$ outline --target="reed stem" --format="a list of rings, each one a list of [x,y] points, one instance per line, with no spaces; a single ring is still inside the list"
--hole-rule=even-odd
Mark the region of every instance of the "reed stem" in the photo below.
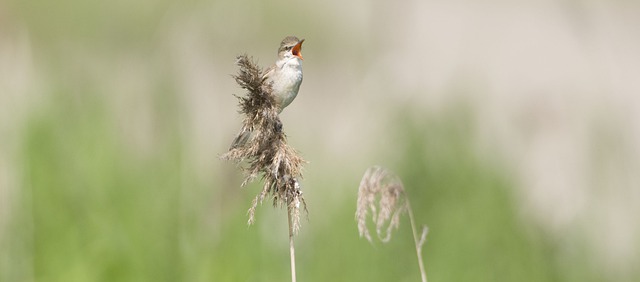
[[[415,246],[418,259],[419,266],[421,274],[421,277],[423,282],[427,282],[427,276],[423,261],[422,254],[421,255],[422,244],[420,243],[420,239],[418,239],[415,224],[413,213],[410,205],[407,201],[408,212],[413,235],[414,239]],[[427,231],[422,231],[425,232]]]
[[[290,260],[291,266],[291,270],[292,282],[296,282],[296,274],[295,257],[294,236],[294,229],[292,219],[292,214],[291,207],[287,209],[288,216],[289,238]]]

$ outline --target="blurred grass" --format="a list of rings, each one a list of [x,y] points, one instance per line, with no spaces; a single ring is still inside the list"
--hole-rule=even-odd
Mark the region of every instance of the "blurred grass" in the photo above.
[[[154,53],[158,41],[157,30],[170,6],[168,2],[138,1],[132,6],[125,0],[112,5],[69,0],[56,4],[39,1],[12,1],[11,5],[25,22],[34,39],[34,52],[50,87],[44,89],[49,98],[32,109],[19,137],[23,149],[16,155],[22,168],[22,187],[13,200],[17,202],[5,239],[0,272],[3,281],[288,281],[289,274],[286,241],[286,218],[282,210],[273,210],[268,203],[259,208],[256,226],[246,227],[246,209],[257,190],[255,186],[239,189],[239,178],[228,170],[212,171],[210,178],[203,181],[195,175],[196,169],[184,152],[193,151],[184,135],[184,117],[190,109],[184,108],[180,95],[173,87],[177,80],[163,63],[166,54]],[[423,109],[401,106],[393,113],[389,148],[379,148],[382,157],[389,155],[389,163],[380,163],[399,174],[406,186],[418,223],[429,225],[430,233],[423,252],[430,281],[606,281],[584,260],[563,261],[550,238],[521,218],[516,210],[510,171],[478,158],[472,137],[475,129],[467,107],[452,108],[440,115],[423,115]],[[362,174],[352,175],[349,160],[316,161],[309,158],[316,182],[302,184],[317,189],[331,186],[349,196],[336,200],[319,192],[309,193],[310,217],[297,240],[298,276],[301,281],[419,281],[419,276],[410,229],[406,217],[390,243],[372,245],[358,237],[354,216],[358,183]],[[150,76],[153,94],[147,102],[151,104],[151,149],[145,154],[126,142],[129,132],[120,128],[118,112],[111,109],[112,77],[100,77],[106,73],[116,72],[109,59],[147,56],[146,50],[152,50],[149,65],[162,67]],[[103,62],[104,73],[86,65]],[[314,162],[335,164],[331,167],[313,166]],[[221,120],[211,120],[211,127],[218,127]],[[71,56],[75,50],[86,52],[77,57]],[[82,57],[99,57],[87,63]],[[272,8],[265,14],[277,17]],[[330,155],[311,153],[316,158]],[[211,93],[215,95],[229,95],[233,93]],[[78,49],[65,50],[70,45]]]
[[[401,117],[397,124],[403,124],[399,129],[406,133],[399,171],[410,194],[414,199],[413,207],[419,207],[417,213],[430,228],[429,242],[425,248],[428,263],[431,267],[431,279],[438,281],[556,281],[559,275],[553,271],[553,265],[545,253],[545,242],[539,239],[534,228],[527,228],[521,220],[513,204],[515,200],[511,194],[511,178],[492,164],[481,161],[473,145],[478,143],[473,140],[474,127],[467,107],[460,107],[435,118],[418,121]],[[454,271],[462,268],[466,271]]]
[[[21,212],[28,228],[11,231],[16,238],[33,238],[14,255],[31,260],[34,281],[285,281],[288,277],[286,248],[272,247],[274,237],[286,244],[286,229],[267,225],[285,217],[282,210],[272,211],[267,204],[260,208],[257,226],[247,228],[245,211],[256,187],[238,190],[244,200],[214,210],[226,216],[212,214],[209,205],[222,204],[225,192],[224,183],[214,181],[216,187],[204,187],[190,180],[189,165],[182,158],[183,144],[175,121],[180,119],[179,106],[169,103],[156,103],[156,118],[168,121],[159,123],[166,127],[156,137],[165,140],[158,143],[154,154],[137,155],[125,143],[99,95],[86,95],[79,101],[62,88],[49,105],[35,112],[24,131],[24,149],[22,153],[25,189],[21,206],[30,208]],[[490,164],[481,162],[472,146],[473,125],[463,109],[454,109],[441,116],[410,116],[418,110],[400,108],[395,118],[396,163],[389,164],[405,182],[418,221],[431,227],[424,251],[429,278],[434,281],[599,281],[589,274],[574,280],[557,268],[552,246],[536,229],[522,222],[513,205],[509,177]],[[311,218],[298,238],[299,278],[305,281],[417,281],[419,277],[409,225],[405,218],[391,243],[371,245],[358,237],[353,217],[359,175],[326,176],[327,183],[313,183],[314,188],[341,184],[350,196],[336,203],[310,198]],[[263,228],[280,236],[265,237]],[[210,217],[219,218],[212,226],[206,226]]]
[[[33,243],[32,250],[34,275],[37,281],[137,281],[150,279],[160,281],[176,281],[180,264],[178,249],[178,195],[180,187],[179,153],[176,146],[169,144],[157,154],[147,159],[137,159],[128,154],[106,116],[102,101],[95,96],[84,97],[80,103],[73,103],[61,92],[56,103],[29,122],[25,135],[24,162],[24,181],[31,197],[26,205],[32,207],[33,233]]]

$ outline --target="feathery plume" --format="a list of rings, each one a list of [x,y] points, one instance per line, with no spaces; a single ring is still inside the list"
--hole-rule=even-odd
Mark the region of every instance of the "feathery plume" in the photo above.
[[[298,232],[300,225],[300,206],[306,211],[306,204],[304,200],[298,179],[302,177],[302,167],[305,162],[296,150],[289,146],[284,132],[282,123],[278,115],[278,107],[271,93],[271,84],[266,81],[263,70],[250,58],[246,55],[242,55],[237,58],[236,64],[240,67],[238,74],[233,76],[242,89],[247,90],[247,96],[236,96],[239,101],[239,111],[244,117],[241,129],[227,152],[221,156],[221,159],[233,161],[239,164],[246,161],[245,165],[241,167],[246,177],[240,186],[244,186],[260,177],[264,183],[261,191],[254,199],[248,211],[248,224],[254,223],[256,206],[269,197],[273,200],[273,206],[287,207],[293,231]]]
[[[378,166],[374,166],[366,171],[361,181],[358,194],[356,217],[360,236],[372,242],[372,238],[366,225],[367,217],[370,211],[372,216],[372,220],[376,227],[376,232],[379,239],[384,242],[388,242],[391,238],[391,230],[399,228],[400,215],[407,211],[408,206],[403,185],[399,178],[388,171]],[[387,227],[383,235],[383,229],[386,223]]]

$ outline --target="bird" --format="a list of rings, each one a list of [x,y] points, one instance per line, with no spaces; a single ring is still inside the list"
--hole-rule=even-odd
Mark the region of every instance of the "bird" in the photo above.
[[[297,96],[303,77],[302,63],[303,59],[301,51],[302,45],[305,39],[300,39],[295,36],[287,36],[282,40],[278,49],[278,58],[275,63],[265,70],[262,79],[271,85],[271,93],[278,108],[279,115],[286,107],[290,105]],[[235,148],[242,147],[255,135],[253,131],[243,131],[234,140],[230,146],[230,150]]]
[[[279,109],[279,113],[290,104],[296,97],[303,79],[303,75],[302,64],[303,58],[301,53],[301,49],[304,39],[301,40],[294,36],[287,36],[282,41],[278,50],[278,60],[264,72],[263,76],[272,86],[272,94]]]

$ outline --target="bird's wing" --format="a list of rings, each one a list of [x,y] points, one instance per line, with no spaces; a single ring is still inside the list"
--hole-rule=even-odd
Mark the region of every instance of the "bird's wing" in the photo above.
[[[276,68],[276,64],[272,65],[264,71],[262,78],[264,80],[270,77],[274,72]]]

